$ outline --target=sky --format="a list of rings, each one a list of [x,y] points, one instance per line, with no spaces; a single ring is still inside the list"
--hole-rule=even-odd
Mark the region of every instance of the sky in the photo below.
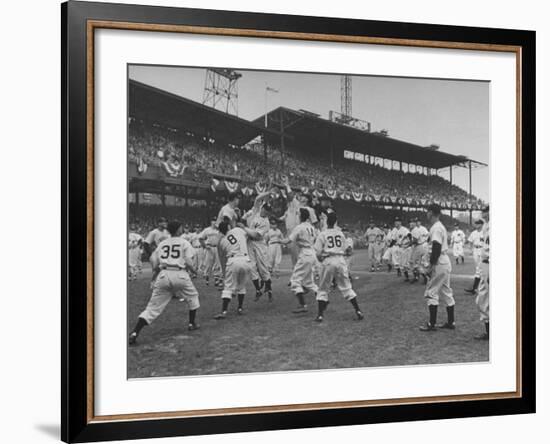
[[[352,80],[352,113],[354,117],[371,122],[372,131],[387,130],[391,137],[423,146],[434,144],[439,145],[441,151],[462,155],[489,164],[490,129],[489,124],[489,82],[391,77],[361,76],[353,75]],[[238,116],[250,120],[263,115],[266,108],[265,91],[266,85],[280,92],[268,94],[267,105],[268,111],[280,106],[311,111],[327,119],[330,110],[340,111],[340,74],[328,74],[241,70],[234,68],[243,75],[238,82]],[[206,74],[206,68],[198,68],[134,65],[129,68],[130,78],[202,103]],[[473,194],[489,202],[489,167],[473,170],[472,177]],[[468,169],[454,167],[452,182],[468,190]],[[440,171],[442,177],[449,178],[448,168]]]

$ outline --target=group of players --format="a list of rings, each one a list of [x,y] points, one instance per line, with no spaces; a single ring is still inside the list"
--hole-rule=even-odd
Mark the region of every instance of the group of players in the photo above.
[[[189,309],[189,331],[197,330],[196,314],[199,307],[199,295],[192,280],[201,274],[208,286],[212,277],[215,286],[221,290],[221,309],[214,319],[226,319],[231,300],[237,298],[237,314],[242,315],[247,284],[252,281],[258,301],[264,294],[271,303],[273,296],[271,277],[277,275],[284,245],[288,247],[293,267],[289,285],[299,304],[292,313],[304,313],[308,311],[305,295],[313,293],[317,302],[317,322],[323,322],[331,290],[336,288],[353,308],[357,320],[365,318],[359,306],[350,275],[353,253],[353,242],[345,226],[339,228],[337,216],[328,199],[322,200],[315,211],[310,205],[306,195],[294,191],[286,184],[287,209],[278,220],[272,214],[270,203],[272,192],[261,193],[257,196],[251,209],[244,213],[239,209],[240,197],[235,193],[230,194],[228,200],[210,226],[202,230],[197,225],[193,231],[176,221],[171,222],[161,219],[158,226],[143,240],[130,228],[129,279],[135,279],[141,268],[141,249],[149,253],[153,272],[151,284],[152,294],[146,308],[139,316],[128,342],[134,345],[143,327],[152,323],[164,310],[173,297],[188,303]],[[420,331],[434,331],[439,328],[454,329],[454,298],[450,284],[451,264],[448,254],[447,230],[440,221],[441,208],[436,204],[428,206],[427,217],[431,227],[429,231],[418,219],[411,220],[407,229],[397,217],[391,230],[386,226],[379,228],[371,221],[365,235],[372,272],[385,266],[413,284],[421,278],[426,286],[424,295],[428,305],[429,321],[421,327]],[[476,294],[476,302],[486,331],[476,339],[489,339],[489,271],[489,215],[487,207],[468,240],[472,245],[476,271],[473,288],[466,291]],[[450,243],[457,264],[464,263],[465,234],[456,225]],[[436,324],[439,301],[445,303],[447,311],[447,323]],[[286,236],[278,227],[278,222],[285,222]]]

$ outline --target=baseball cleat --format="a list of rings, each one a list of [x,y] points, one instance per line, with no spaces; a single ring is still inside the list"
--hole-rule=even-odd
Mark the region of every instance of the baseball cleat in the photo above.
[[[428,323],[426,323],[426,324],[420,327],[419,330],[425,332],[436,331],[437,329],[435,326]]]
[[[200,327],[201,326],[195,323],[190,323],[188,326],[188,331],[191,331],[198,330]]]
[[[357,320],[363,320],[364,318],[364,316],[362,312],[360,311],[356,311]]]
[[[260,299],[262,295],[262,291],[261,290],[257,290],[256,293],[255,299],[254,300],[255,302],[259,300]]]
[[[224,311],[214,316],[214,319],[218,320],[222,320],[226,318],[227,314],[228,313]]]
[[[315,319],[315,322],[319,322],[317,323],[323,322],[323,317],[322,315],[318,315]]]
[[[474,295],[476,292],[476,290],[474,289],[464,289],[464,292],[468,294]]]
[[[489,335],[487,333],[483,333],[474,337],[475,340],[489,340]]]
[[[301,313],[305,313],[309,310],[307,310],[307,306],[303,305],[305,306],[299,306],[291,312],[297,314]]]
[[[239,315],[243,315],[243,308],[241,307],[240,306],[237,310],[237,314]]]
[[[137,341],[137,333],[133,332],[132,332],[129,337],[129,342],[128,340],[129,345],[135,345]]]
[[[453,330],[456,328],[455,323],[449,324],[451,323],[446,322],[445,323],[437,325],[437,328],[442,329],[446,329]]]

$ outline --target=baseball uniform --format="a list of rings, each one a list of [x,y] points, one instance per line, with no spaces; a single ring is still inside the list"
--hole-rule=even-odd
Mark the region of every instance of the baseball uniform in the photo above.
[[[437,220],[430,229],[429,236],[431,242],[438,242],[441,246],[441,253],[436,264],[432,266],[432,272],[427,284],[424,296],[425,296],[428,305],[439,305],[440,299],[448,306],[454,306],[455,302],[452,289],[450,285],[451,263],[447,253],[448,249],[447,231],[441,222]]]
[[[270,273],[273,273],[277,274],[282,258],[282,253],[281,242],[283,238],[283,234],[279,228],[274,229],[270,228],[268,232],[266,237],[268,245],[268,265]]]
[[[336,286],[342,295],[346,300],[350,300],[356,297],[356,294],[352,287],[349,275],[348,267],[344,257],[346,253],[346,239],[342,232],[339,228],[329,228],[319,234],[315,242],[315,250],[318,256],[322,257],[319,289],[316,299],[319,301],[328,301],[328,296],[332,283],[335,282]]]
[[[170,301],[174,297],[186,301],[190,310],[195,310],[199,308],[199,295],[191,280],[187,271],[187,264],[192,263],[193,257],[192,248],[188,241],[179,237],[171,237],[161,242],[151,256],[151,262],[155,270],[157,268],[161,270],[153,284],[153,289],[151,297],[146,308],[139,316],[150,324],[162,313]]]
[[[314,228],[308,221],[298,224],[288,237],[290,241],[295,243],[298,249],[298,258],[293,270],[290,281],[291,285],[291,289],[295,294],[304,293],[309,290],[317,292],[317,286],[314,282],[313,275],[313,268],[317,260],[314,248],[315,236],[315,232]]]
[[[221,297],[224,299],[231,299],[232,295],[239,294],[244,295],[246,292],[246,285],[251,276],[251,262],[248,256],[247,239],[246,233],[242,228],[236,227],[227,232],[228,233],[219,240],[219,251],[225,265],[225,273],[224,286]]]

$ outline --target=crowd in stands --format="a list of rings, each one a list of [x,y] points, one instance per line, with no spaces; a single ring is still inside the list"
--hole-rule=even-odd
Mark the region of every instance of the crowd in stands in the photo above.
[[[469,196],[466,191],[437,175],[430,176],[423,174],[389,170],[380,166],[340,158],[331,166],[327,159],[320,157],[306,156],[296,151],[284,154],[284,169],[281,165],[281,154],[275,151],[266,157],[257,150],[216,145],[215,141],[197,137],[189,133],[167,129],[140,122],[131,122],[129,136],[129,156],[131,161],[142,162],[151,165],[162,165],[164,161],[184,170],[185,178],[206,184],[213,177],[226,177],[240,180],[248,184],[258,182],[279,184],[283,183],[285,175],[292,187],[306,187],[310,189],[329,189],[341,192],[361,192],[366,195],[381,196],[414,200],[438,201],[443,203],[450,202],[455,205],[469,202]],[[476,199],[475,203],[482,203]]]

